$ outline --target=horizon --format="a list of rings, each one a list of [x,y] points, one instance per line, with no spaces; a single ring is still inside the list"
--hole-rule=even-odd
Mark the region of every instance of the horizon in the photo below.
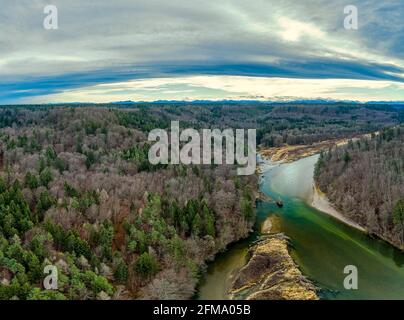
[[[398,101],[364,101],[342,100],[309,99],[305,100],[249,100],[231,100],[225,99],[223,100],[165,100],[143,101],[135,101],[131,100],[123,101],[112,101],[96,103],[97,102],[82,102],[78,101],[74,102],[40,103],[18,103],[4,104],[0,103],[0,107],[4,107],[17,106],[21,107],[26,106],[73,106],[112,105],[120,106],[131,105],[135,106],[142,105],[178,104],[185,105],[185,104],[194,105],[204,105],[227,104],[232,105],[249,104],[256,105],[254,104],[271,105],[317,105],[321,106],[326,105],[338,105],[342,104],[351,105],[389,105],[393,106],[398,105],[404,105],[404,101],[396,100]]]

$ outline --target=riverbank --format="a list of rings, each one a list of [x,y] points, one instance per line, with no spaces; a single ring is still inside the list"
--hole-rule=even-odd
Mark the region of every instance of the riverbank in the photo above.
[[[309,145],[287,145],[279,147],[265,148],[260,148],[259,153],[263,159],[269,160],[273,162],[293,162],[303,158],[306,158],[319,153],[324,150],[337,146],[343,145],[348,143],[348,139],[335,139],[331,140],[327,140],[316,143]]]
[[[341,213],[334,208],[330,202],[325,194],[314,184],[313,187],[313,194],[311,199],[309,199],[309,205],[316,209],[329,215],[350,226],[359,230],[363,232],[367,232],[368,231],[357,223],[346,217]]]
[[[287,163],[296,161],[300,159],[306,158],[327,150],[334,147],[346,145],[350,140],[354,142],[362,138],[369,138],[373,135],[380,135],[379,131],[365,134],[349,138],[343,138],[326,140],[305,145],[286,145],[278,147],[260,148],[259,153],[263,159],[269,160],[273,162],[287,162]]]
[[[322,192],[318,187],[314,185],[313,188],[313,197],[310,202],[309,205],[318,210],[322,212],[332,216],[338,220],[344,223],[365,233],[369,233],[368,230],[357,223],[346,217],[343,214],[336,210],[328,199],[325,193]],[[399,250],[404,251],[404,246],[400,246],[396,243],[390,239],[381,234],[376,233],[372,236],[379,238],[393,246]]]
[[[276,148],[263,149],[259,151],[260,156],[266,161],[268,161],[272,164],[291,163],[314,155],[319,153],[323,150],[327,149],[333,146],[340,146],[348,143],[348,139],[339,139],[337,140],[329,140],[317,143],[309,146],[305,145],[299,146],[287,146]],[[366,229],[357,223],[345,216],[337,210],[336,210],[327,197],[313,182],[313,189],[311,195],[307,201],[310,206],[324,213],[329,215],[350,226],[363,232],[367,233]]]

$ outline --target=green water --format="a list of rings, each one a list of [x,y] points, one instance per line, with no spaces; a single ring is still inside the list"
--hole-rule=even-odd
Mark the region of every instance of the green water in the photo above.
[[[351,227],[346,225],[306,204],[312,195],[313,171],[317,156],[313,156],[288,164],[275,166],[261,175],[260,190],[276,199],[281,198],[284,203],[284,208],[278,208],[275,204],[259,203],[257,209],[257,228],[270,215],[276,215],[280,223],[280,231],[284,232],[291,240],[290,252],[293,258],[299,266],[303,273],[321,288],[320,297],[324,299],[404,299],[404,253],[400,251],[383,241],[371,238],[365,234]],[[230,246],[229,250],[222,254],[209,266],[205,281],[200,285],[199,299],[228,299],[226,293],[233,273],[245,263],[245,258],[248,246],[257,236],[257,232],[248,238],[234,245]],[[342,270],[348,265],[355,265],[358,269],[358,290],[346,290],[343,285],[345,275]]]

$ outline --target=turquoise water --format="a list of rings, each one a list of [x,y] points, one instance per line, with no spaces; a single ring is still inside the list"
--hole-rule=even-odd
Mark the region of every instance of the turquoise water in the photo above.
[[[279,208],[274,204],[259,202],[257,209],[257,228],[269,215],[276,215],[280,231],[285,233],[291,240],[290,253],[304,274],[314,282],[321,290],[319,294],[322,299],[404,299],[404,253],[385,242],[371,237],[311,207],[306,202],[312,195],[313,171],[317,156],[313,156],[288,164],[278,165],[263,173],[260,182],[260,190],[276,199],[280,198],[284,203],[284,208]],[[209,266],[206,278],[200,287],[199,294],[200,299],[223,299],[228,298],[226,294],[233,273],[245,263],[245,257],[248,246],[257,236],[257,232],[247,239],[230,247],[228,251],[221,255]],[[344,288],[343,282],[346,275],[343,271],[346,265],[355,265],[358,270],[358,290],[348,290]]]

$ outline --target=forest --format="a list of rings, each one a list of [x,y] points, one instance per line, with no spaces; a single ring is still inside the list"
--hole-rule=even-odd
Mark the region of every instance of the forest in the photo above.
[[[381,237],[401,248],[404,248],[404,126],[400,125],[383,129],[367,138],[352,140],[345,146],[335,148],[321,154],[315,170],[315,180],[320,189],[325,192],[333,204],[342,212],[350,218],[366,228],[371,233]]]
[[[354,137],[362,133],[383,132],[371,139],[352,142],[345,148],[338,148],[322,155],[316,171],[316,178],[321,188],[344,210],[371,230],[399,244],[403,244],[403,200],[398,197],[403,194],[403,130],[396,127],[404,118],[403,107],[376,105],[235,104],[220,103],[210,104],[154,104],[53,105],[0,106],[0,299],[185,299],[192,298],[209,261],[231,243],[247,236],[254,226],[258,183],[256,175],[237,176],[237,165],[151,165],[148,159],[147,133],[154,128],[168,128],[172,120],[180,121],[181,127],[204,128],[257,128],[257,142],[266,147],[288,144],[306,144],[336,137]],[[48,265],[55,265],[58,271],[58,290],[47,290],[43,287],[44,269]],[[396,128],[381,131],[387,125]]]
[[[108,107],[36,107],[2,107],[0,111],[0,167],[0,299],[183,299],[192,297],[206,262],[232,242],[248,235],[254,222],[256,190],[256,176],[237,177],[235,165],[216,166],[151,165],[147,159],[148,149],[147,132],[153,128],[168,126],[165,115],[149,113],[139,108],[130,110]],[[44,269],[45,265],[55,265],[58,271],[58,290],[43,289]]]
[[[147,110],[148,115],[153,114],[166,121],[180,120],[184,127],[203,128],[257,128],[257,144],[263,147],[277,147],[285,145],[295,145],[310,144],[330,139],[354,137],[361,134],[374,132],[384,127],[398,124],[404,121],[404,107],[399,105],[334,103],[326,104],[302,104],[290,103],[286,104],[266,103],[252,103],[234,104],[222,102],[212,103],[189,103],[177,104],[169,103],[137,105],[140,110]],[[128,108],[134,107],[129,103]]]

